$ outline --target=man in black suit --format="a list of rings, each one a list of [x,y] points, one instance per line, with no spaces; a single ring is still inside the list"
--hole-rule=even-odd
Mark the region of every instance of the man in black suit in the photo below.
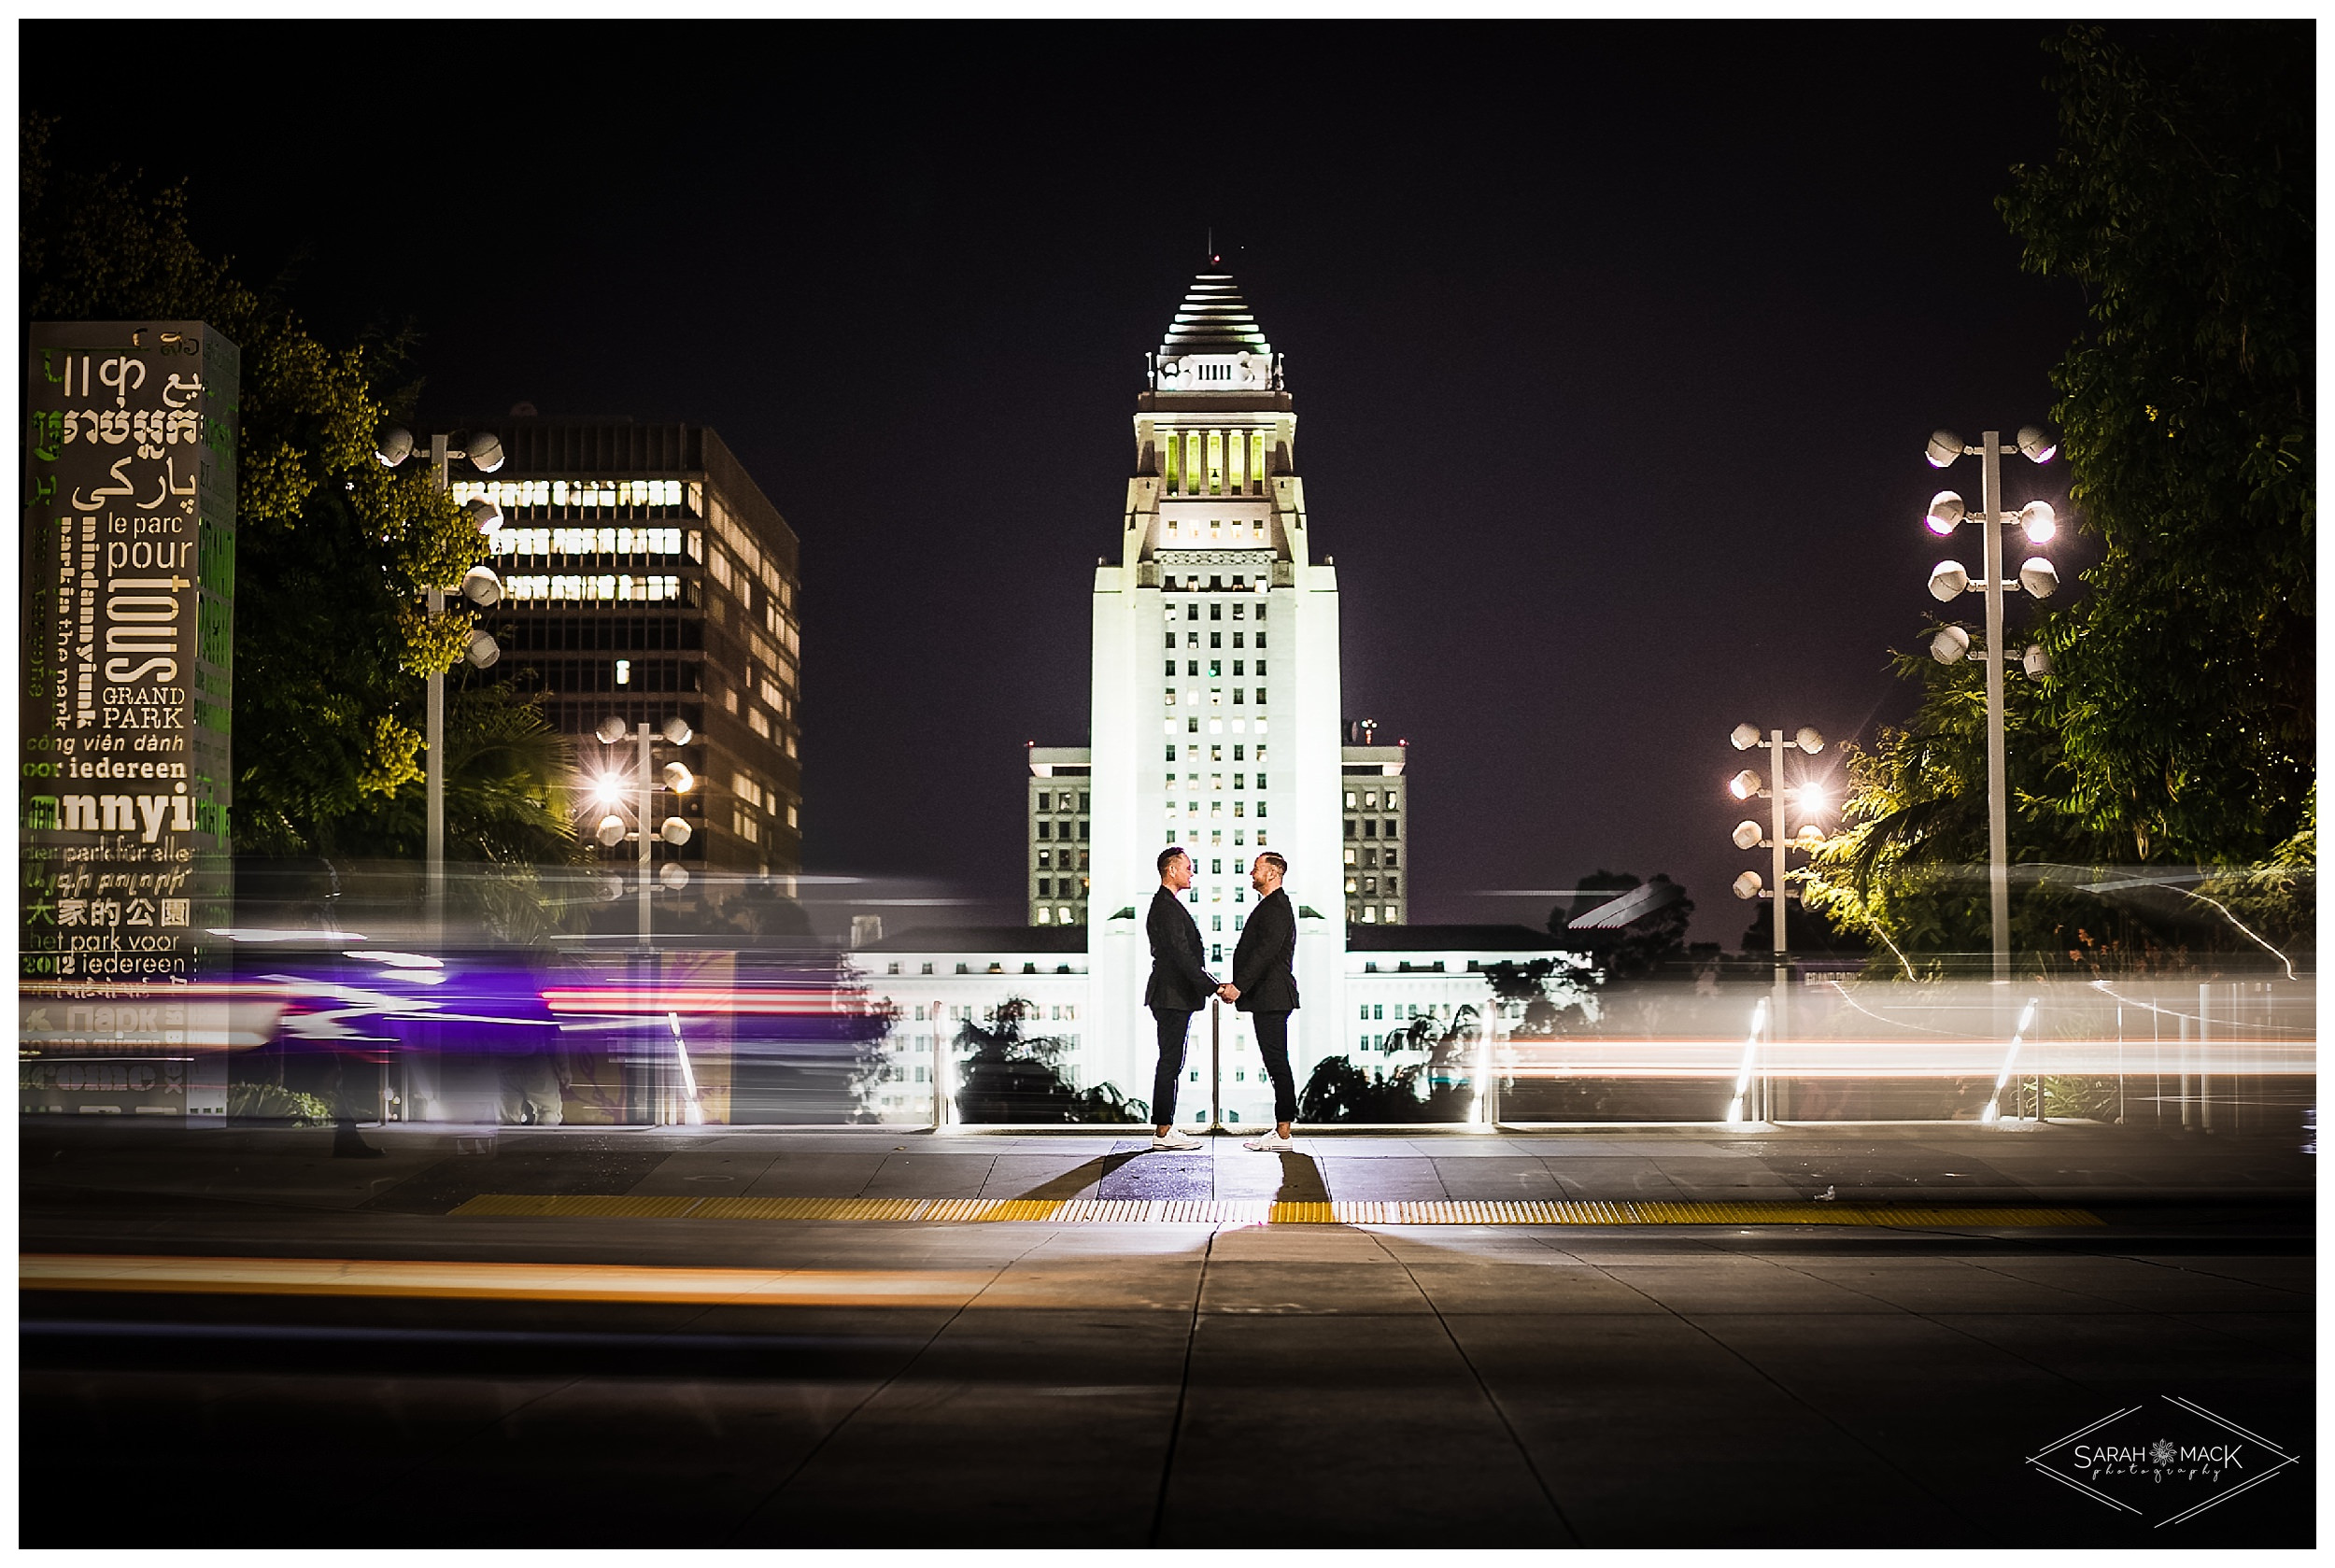
[[[1155,1151],[1196,1150],[1203,1147],[1199,1139],[1179,1133],[1174,1124],[1175,1097],[1183,1069],[1186,1041],[1192,1017],[1218,989],[1217,982],[1205,970],[1203,940],[1181,894],[1194,883],[1195,864],[1184,849],[1172,845],[1158,856],[1161,882],[1147,916],[1146,926],[1153,966],[1142,999],[1155,1016],[1159,1055],[1153,1081],[1153,1110]]]
[[[1300,1005],[1293,970],[1296,934],[1295,914],[1283,888],[1287,861],[1277,853],[1266,852],[1256,857],[1250,873],[1260,900],[1247,920],[1234,957],[1234,981],[1220,987],[1218,995],[1250,1015],[1257,1044],[1274,1089],[1276,1128],[1272,1134],[1245,1141],[1244,1147],[1254,1151],[1291,1151],[1296,1100],[1288,1052],[1288,1015]]]

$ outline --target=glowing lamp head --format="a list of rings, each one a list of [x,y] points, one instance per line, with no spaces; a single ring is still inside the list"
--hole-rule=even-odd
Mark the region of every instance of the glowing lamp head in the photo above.
[[[686,888],[690,881],[689,872],[677,863],[669,862],[658,872],[658,882],[669,891],[678,892]]]
[[[661,727],[662,736],[674,746],[686,746],[691,742],[694,733],[691,727],[683,718],[676,715],[668,719]]]
[[[1730,734],[1729,740],[1735,750],[1747,750],[1761,743],[1761,732],[1757,727],[1748,723],[1737,725]]]
[[[1951,534],[1967,515],[1966,505],[1958,493],[1950,490],[1942,490],[1934,495],[1925,516],[1924,524],[1933,534],[1944,536]]]
[[[484,498],[473,498],[464,503],[464,514],[481,535],[493,532],[502,523],[502,514],[494,502]]]
[[[1824,738],[1813,727],[1802,727],[1797,731],[1794,738],[1796,743],[1805,754],[1814,755],[1821,752],[1825,744]]]
[[[2038,600],[2049,598],[2059,586],[2059,579],[2055,569],[2050,561],[2039,556],[2031,558],[2022,564],[2019,572],[2020,585],[2027,593]]]
[[[1730,780],[1727,786],[1731,795],[1737,799],[1748,799],[1758,794],[1762,787],[1762,779],[1756,771],[1748,769],[1740,771]]]
[[[1747,870],[1739,875],[1732,884],[1732,890],[1736,897],[1745,900],[1754,899],[1760,896],[1763,888],[1763,882],[1759,873],[1751,870]]]
[[[1948,430],[1940,429],[1933,431],[1928,442],[1925,455],[1932,467],[1946,468],[1964,454],[1964,445],[1960,436]]]
[[[1966,570],[1959,563],[1949,560],[1940,562],[1934,566],[1928,582],[1928,590],[1933,598],[1943,602],[1951,600],[1968,590],[1970,582]]]
[[[484,670],[498,662],[501,653],[499,643],[490,634],[482,629],[473,629],[465,643],[464,657],[474,667]]]
[[[2059,443],[2045,431],[2037,426],[2023,427],[2017,433],[2017,442],[2019,450],[2036,464],[2047,463],[2056,454]]]
[[[1968,631],[1958,626],[1948,626],[1942,629],[1932,639],[1929,646],[1931,657],[1938,663],[1950,666],[1963,659],[1970,652],[1971,639]]]
[[[1796,837],[1797,845],[1804,850],[1811,850],[1822,844],[1825,836],[1821,828],[1813,823],[1805,823],[1800,829]]]
[[[1748,851],[1759,847],[1763,833],[1759,824],[1748,819],[1737,824],[1732,834],[1732,841],[1738,850]]]
[[[2037,500],[2021,508],[2017,516],[2022,529],[2028,539],[2033,544],[2042,544],[2053,538],[2057,530],[2056,512],[2048,501]]]
[[[602,902],[613,902],[621,897],[623,889],[622,880],[615,876],[603,876],[593,879],[596,894]]]
[[[686,822],[678,816],[669,816],[659,829],[659,836],[668,843],[678,846],[687,843],[692,836],[692,829]]]
[[[601,845],[612,848],[623,841],[627,831],[622,818],[613,812],[602,816],[597,827],[595,837]]]
[[[489,608],[499,603],[503,596],[502,585],[498,574],[489,568],[480,564],[470,569],[462,580],[460,590],[463,598],[482,608]]]
[[[465,455],[474,467],[483,473],[494,473],[503,465],[504,452],[499,440],[491,431],[472,432],[465,440],[463,447]]]
[[[409,430],[393,423],[385,423],[376,428],[375,438],[376,458],[386,467],[396,468],[411,454],[415,439]]]
[[[672,762],[665,765],[662,770],[662,777],[668,788],[678,794],[686,794],[694,787],[696,781],[690,770],[679,762]]]
[[[603,744],[614,744],[624,739],[628,727],[620,716],[611,715],[602,719],[595,729],[596,736]]]

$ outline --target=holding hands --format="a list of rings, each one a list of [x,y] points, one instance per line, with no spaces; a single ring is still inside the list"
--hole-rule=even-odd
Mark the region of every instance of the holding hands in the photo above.
[[[1237,986],[1227,982],[1219,986],[1216,993],[1220,999],[1229,1002],[1237,1002],[1240,994]]]

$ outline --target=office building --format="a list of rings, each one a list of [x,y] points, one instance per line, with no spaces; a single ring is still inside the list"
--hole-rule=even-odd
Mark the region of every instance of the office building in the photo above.
[[[1372,722],[1349,725],[1348,743],[1341,748],[1341,813],[1343,820],[1346,918],[1351,925],[1407,925],[1407,897],[1402,889],[1412,872],[1406,839],[1411,791],[1406,773],[1408,744],[1375,745]]]
[[[1041,748],[1028,746],[1028,800],[1026,870],[1029,922],[1033,926],[1083,926],[1086,922],[1091,813],[1090,755],[1086,748]]]
[[[655,727],[677,714],[695,731],[686,748],[657,742],[656,762],[682,761],[698,782],[686,795],[659,794],[657,815],[679,814],[693,829],[686,844],[656,843],[656,856],[695,872],[789,876],[800,869],[800,577],[798,542],[787,523],[713,429],[689,425],[516,417],[498,423],[507,459],[494,476],[455,484],[457,500],[484,495],[502,510],[490,564],[502,576],[503,601],[484,617],[504,651],[496,673],[543,699],[545,716],[573,742],[584,778],[630,774],[638,756],[633,740],[604,746],[593,732],[607,716]],[[636,844],[595,850],[612,867],[634,864]]]

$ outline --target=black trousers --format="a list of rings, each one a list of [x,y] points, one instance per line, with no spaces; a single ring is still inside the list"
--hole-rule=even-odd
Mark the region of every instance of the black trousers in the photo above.
[[[1152,1120],[1153,1125],[1174,1125],[1178,1088],[1182,1074],[1192,1011],[1154,1008],[1153,1011],[1157,1026],[1158,1058],[1153,1087]]]
[[[1288,1050],[1289,1010],[1256,1010],[1249,1015],[1259,1051],[1274,1089],[1274,1116],[1276,1123],[1291,1123],[1296,1119],[1297,1104]]]

